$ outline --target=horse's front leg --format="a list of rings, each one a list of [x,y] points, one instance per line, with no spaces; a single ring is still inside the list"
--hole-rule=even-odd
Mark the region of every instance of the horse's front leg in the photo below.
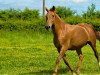
[[[80,68],[82,63],[83,57],[81,49],[80,49],[76,50],[76,51],[79,57],[79,61],[77,67],[77,74],[79,75],[80,73]]]
[[[76,74],[73,70],[69,63],[68,62],[66,58],[66,54],[64,54],[63,59],[65,64],[67,65],[71,72],[71,75],[76,75]]]
[[[67,49],[67,47],[66,46],[62,46],[58,57],[56,61],[56,67],[54,71],[53,75],[57,75],[58,68],[60,61],[64,55]]]

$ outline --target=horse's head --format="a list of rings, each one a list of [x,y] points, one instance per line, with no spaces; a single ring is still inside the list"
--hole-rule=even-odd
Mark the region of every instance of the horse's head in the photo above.
[[[46,15],[46,24],[45,28],[48,30],[51,28],[54,23],[55,17],[55,7],[53,6],[49,11],[46,7],[47,14]]]

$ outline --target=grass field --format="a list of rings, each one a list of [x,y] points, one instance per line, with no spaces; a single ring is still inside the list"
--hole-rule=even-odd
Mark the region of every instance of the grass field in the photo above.
[[[53,44],[52,40],[53,38],[52,34],[48,33],[47,34],[43,33],[35,33],[32,31],[8,31],[0,30],[0,75],[51,75],[55,67],[55,62],[58,55],[57,51]],[[90,45],[88,45],[84,47],[83,50],[84,59],[81,68],[81,75],[100,75],[100,70],[98,66],[98,64],[93,53],[93,52],[89,46]],[[68,51],[66,52],[69,63],[73,66],[74,70],[75,69],[77,64],[78,58],[78,57],[75,51]],[[58,75],[70,75],[70,73],[68,69],[65,64],[64,64],[62,60],[59,66],[59,70]],[[100,44],[98,40],[97,43],[97,47],[99,54],[99,58],[100,56]]]

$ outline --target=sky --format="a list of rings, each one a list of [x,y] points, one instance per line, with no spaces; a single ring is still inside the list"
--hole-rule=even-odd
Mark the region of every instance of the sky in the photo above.
[[[56,6],[60,6],[69,7],[73,10],[75,10],[78,14],[82,14],[83,11],[84,13],[87,9],[89,5],[90,7],[92,3],[96,5],[96,10],[100,10],[100,0],[45,0],[46,2],[46,7],[51,8],[49,7]],[[42,1],[44,0],[0,0],[0,9],[10,9],[8,8],[21,9],[22,10],[26,8],[26,7],[32,9],[36,9],[40,10],[41,15],[42,13]]]

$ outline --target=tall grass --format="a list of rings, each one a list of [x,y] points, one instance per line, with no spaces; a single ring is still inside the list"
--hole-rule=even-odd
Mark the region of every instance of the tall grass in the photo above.
[[[55,67],[55,61],[58,55],[57,51],[53,44],[52,40],[53,36],[50,32],[45,33],[41,33],[32,31],[8,31],[0,30],[0,75],[51,75]],[[86,75],[98,75],[100,74],[100,70],[99,69],[98,64],[94,56],[93,52],[89,46],[85,46],[83,49],[83,52],[84,58],[81,70],[81,74]],[[75,51],[67,51],[66,54],[67,54],[67,58],[69,62],[73,67],[75,70],[77,62],[78,61],[78,57]],[[62,60],[59,67],[59,75],[70,75],[70,73],[68,69],[65,64],[64,64]],[[98,40],[97,43],[97,47],[100,57],[100,46]]]

